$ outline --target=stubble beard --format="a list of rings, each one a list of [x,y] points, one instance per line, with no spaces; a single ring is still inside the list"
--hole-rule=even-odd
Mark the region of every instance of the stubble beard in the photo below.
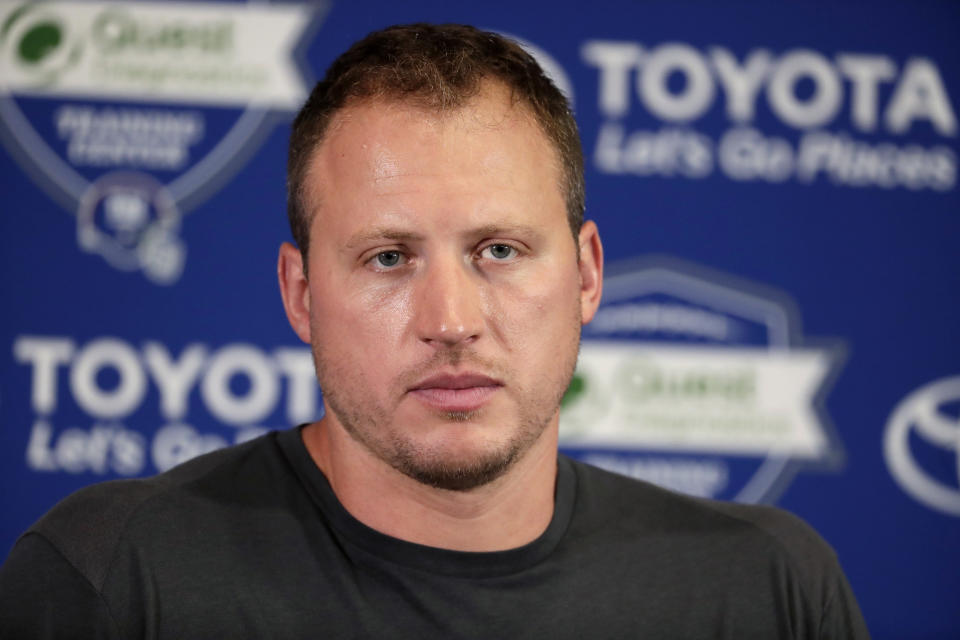
[[[562,346],[558,366],[552,369],[556,374],[543,376],[549,383],[537,388],[521,388],[513,383],[500,392],[511,394],[518,411],[517,425],[505,443],[485,448],[469,460],[452,459],[443,447],[422,444],[407,436],[403,427],[389,428],[393,420],[392,412],[362,393],[369,386],[362,377],[333,362],[316,342],[312,349],[317,376],[327,406],[352,439],[395,470],[424,485],[443,490],[465,492],[485,485],[502,476],[526,454],[547,428],[559,410],[561,400],[572,379],[578,356],[581,323],[580,308],[576,306],[574,339]],[[514,378],[501,368],[466,349],[452,348],[437,353],[424,363],[399,376],[398,388],[404,388],[444,366],[467,363],[508,382]],[[452,423],[464,423],[482,419],[485,408],[468,412],[439,412],[434,415]]]

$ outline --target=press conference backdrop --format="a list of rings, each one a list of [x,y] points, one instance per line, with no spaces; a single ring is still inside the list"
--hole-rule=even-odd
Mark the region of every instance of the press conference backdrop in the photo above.
[[[958,109],[960,105],[960,5],[950,2],[666,2],[446,3],[411,0],[358,3],[0,3],[0,174],[4,191],[0,224],[0,502],[0,547],[7,551],[19,533],[64,495],[91,482],[157,473],[202,452],[312,419],[321,408],[308,349],[296,340],[283,315],[274,275],[277,246],[286,239],[284,167],[290,119],[334,56],[363,34],[392,23],[426,20],[472,23],[514,37],[536,55],[574,105],[586,154],[588,216],[600,226],[609,265],[602,308],[586,331],[577,373],[562,405],[563,450],[601,466],[697,495],[782,506],[808,519],[837,550],[876,638],[957,638],[960,634],[960,197],[958,189]]]

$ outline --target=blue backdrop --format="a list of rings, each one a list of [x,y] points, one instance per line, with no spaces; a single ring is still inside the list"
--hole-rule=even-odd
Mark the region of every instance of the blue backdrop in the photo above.
[[[308,352],[287,327],[274,278],[277,246],[286,239],[284,176],[289,121],[311,85],[337,54],[368,31],[396,22],[466,22],[514,36],[535,53],[574,103],[586,156],[588,214],[600,227],[608,262],[604,304],[585,336],[578,372],[563,404],[562,433],[565,451],[598,464],[698,495],[776,504],[809,520],[837,551],[876,638],[960,638],[960,192],[957,181],[960,92],[960,5],[950,2],[741,2],[447,3],[412,0],[402,3],[0,3],[0,173],[4,195],[0,221],[0,548],[9,549],[19,533],[64,495],[89,482],[154,473],[201,452],[311,419],[321,407]]]

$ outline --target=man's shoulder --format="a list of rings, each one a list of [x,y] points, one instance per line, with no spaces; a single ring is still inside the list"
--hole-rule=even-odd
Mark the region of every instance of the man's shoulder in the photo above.
[[[240,472],[245,467],[262,468],[271,457],[270,451],[275,445],[275,434],[268,434],[252,441],[218,450],[196,457],[161,474],[145,478],[111,480],[83,488],[64,498],[27,530],[23,536],[37,535],[45,539],[76,569],[95,585],[101,582],[120,539],[133,528],[139,531],[159,530],[171,525],[170,516],[174,511],[180,515],[204,508],[205,498],[215,498],[218,493],[235,495],[244,490],[243,483],[256,482],[257,474],[250,475]]]
[[[630,580],[617,584],[617,588],[670,605],[670,609],[683,610],[691,624],[709,625],[720,614],[746,629],[784,629],[788,623],[791,637],[869,637],[834,550],[803,519],[776,507],[723,502],[675,493],[648,483],[576,462],[570,462],[577,478],[575,515],[571,524],[577,552],[587,567],[600,567],[600,576],[630,576]],[[759,631],[741,634],[748,637],[763,637]]]
[[[578,494],[578,500],[584,501],[582,509],[593,516],[616,515],[619,531],[649,538],[656,537],[677,541],[690,540],[700,544],[708,538],[715,545],[766,551],[798,565],[808,564],[819,557],[821,568],[837,563],[833,550],[813,528],[798,516],[777,507],[720,501],[677,493],[652,484],[575,461],[571,461],[582,489]]]

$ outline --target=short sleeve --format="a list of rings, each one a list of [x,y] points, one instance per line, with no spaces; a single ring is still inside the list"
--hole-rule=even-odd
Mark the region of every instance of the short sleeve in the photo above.
[[[27,533],[17,542],[0,571],[0,639],[39,639],[84,638],[111,639],[120,637],[119,631],[100,595],[85,577],[78,572],[49,541],[37,533]]]
[[[869,640],[870,636],[863,617],[851,588],[841,569],[837,565],[833,591],[830,598],[824,608],[820,624],[818,636],[821,640]]]

